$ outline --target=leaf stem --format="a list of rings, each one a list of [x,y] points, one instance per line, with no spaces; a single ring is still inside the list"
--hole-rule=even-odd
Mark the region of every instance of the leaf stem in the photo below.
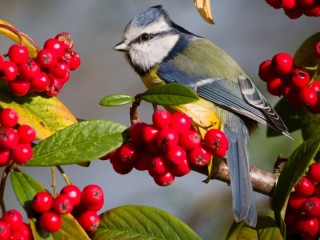
[[[56,178],[55,169],[53,165],[51,168],[52,182],[53,193],[53,197],[55,197],[59,194],[57,193]]]
[[[70,179],[60,165],[58,165],[56,166],[58,170],[62,176],[64,180],[67,184],[67,185],[71,185],[72,183]]]

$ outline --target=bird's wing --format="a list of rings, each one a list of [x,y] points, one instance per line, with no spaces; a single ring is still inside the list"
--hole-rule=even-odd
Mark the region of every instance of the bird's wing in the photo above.
[[[173,82],[177,82],[188,86],[194,90],[199,96],[214,103],[222,108],[264,124],[286,135],[290,136],[286,127],[279,116],[265,99],[252,82],[244,73],[241,69],[228,55],[211,43],[206,42],[208,51],[199,56],[200,49],[192,49],[198,54],[195,56],[188,52],[184,52],[175,56],[175,57],[164,62],[160,66],[158,70],[158,74],[162,79],[168,83]],[[211,66],[205,66],[212,62]],[[214,47],[214,51],[209,51]],[[196,61],[200,59],[203,61]]]

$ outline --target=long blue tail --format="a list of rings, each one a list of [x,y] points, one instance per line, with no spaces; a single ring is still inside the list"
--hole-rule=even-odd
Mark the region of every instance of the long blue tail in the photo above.
[[[257,214],[254,200],[253,196],[253,192],[250,174],[250,170],[249,157],[247,147],[249,136],[248,130],[243,121],[237,116],[231,113],[228,113],[227,120],[225,126],[224,131],[229,141],[229,148],[227,158],[227,163],[229,167],[230,176],[233,199],[233,203],[234,217],[236,222],[239,222],[243,220],[250,226],[255,227],[257,222]]]

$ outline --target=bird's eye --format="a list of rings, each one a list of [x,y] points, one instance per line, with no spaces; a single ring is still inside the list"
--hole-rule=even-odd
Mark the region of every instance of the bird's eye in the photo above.
[[[151,36],[149,34],[145,33],[144,33],[140,35],[140,40],[144,42],[150,40],[151,38]]]

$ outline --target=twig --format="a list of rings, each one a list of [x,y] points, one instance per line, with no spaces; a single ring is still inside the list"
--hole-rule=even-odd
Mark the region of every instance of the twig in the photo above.
[[[57,193],[56,178],[55,169],[53,165],[51,168],[52,182],[53,193],[53,197],[55,197],[59,194]]]
[[[3,214],[6,210],[4,200],[4,195],[5,187],[8,175],[9,171],[10,172],[12,165],[13,164],[9,164],[4,170],[1,177],[0,190],[0,206]]]

